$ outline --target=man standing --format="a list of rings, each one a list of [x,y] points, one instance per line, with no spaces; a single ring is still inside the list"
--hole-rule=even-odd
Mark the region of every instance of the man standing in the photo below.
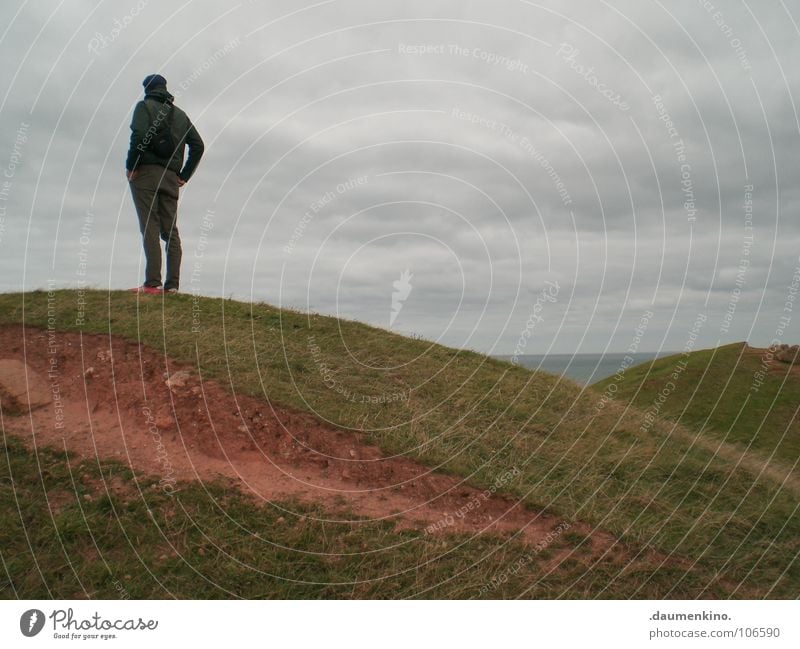
[[[203,141],[185,113],[173,103],[174,98],[167,90],[167,82],[160,74],[146,76],[143,82],[145,97],[135,106],[131,126],[131,141],[126,163],[126,171],[139,221],[146,261],[145,282],[139,290],[150,293],[161,292],[161,258],[160,239],[164,239],[166,254],[166,279],[162,289],[168,292],[178,292],[182,251],[176,220],[179,190],[191,177],[201,159],[204,148]],[[184,151],[187,144],[190,149],[184,166]]]

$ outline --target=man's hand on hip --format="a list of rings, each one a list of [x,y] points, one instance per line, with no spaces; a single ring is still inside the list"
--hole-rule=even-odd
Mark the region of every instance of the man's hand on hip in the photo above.
[[[129,182],[130,182],[134,180],[136,175],[136,171],[134,170],[126,170],[126,175]]]
[[[186,181],[179,177],[177,181],[178,187],[181,187],[185,185],[186,183]]]

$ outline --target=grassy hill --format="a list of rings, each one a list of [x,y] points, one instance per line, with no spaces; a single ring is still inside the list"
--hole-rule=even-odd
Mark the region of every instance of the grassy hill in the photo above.
[[[161,598],[393,598],[426,597],[442,598],[513,597],[526,591],[529,598],[588,597],[610,579],[617,579],[616,594],[639,592],[640,597],[652,596],[661,590],[657,583],[643,584],[640,572],[619,574],[619,566],[599,566],[588,569],[584,560],[587,550],[581,535],[562,534],[536,555],[537,562],[525,561],[532,549],[496,537],[474,538],[459,534],[441,538],[410,531],[395,531],[389,522],[365,522],[359,525],[324,522],[325,511],[297,502],[272,502],[270,507],[259,507],[230,484],[182,484],[175,499],[158,487],[157,479],[137,476],[119,463],[69,460],[58,448],[31,453],[12,437],[6,437],[4,462],[0,466],[0,598],[77,598],[124,599]],[[540,562],[552,559],[556,553],[572,555],[548,574]],[[663,579],[680,578],[682,571],[672,567],[663,569]],[[690,588],[701,589],[700,578],[691,575]],[[505,575],[503,583],[491,580]]]
[[[620,381],[614,376],[597,383],[592,387],[602,394],[613,385],[617,399],[633,404],[644,410],[653,408],[661,391],[669,392],[660,407],[660,414],[696,430],[702,430],[707,437],[733,444],[738,448],[757,451],[761,455],[793,466],[800,458],[800,368],[772,360],[767,350],[752,348],[742,342],[716,348],[667,357],[627,369]],[[677,381],[670,378],[680,368]],[[770,367],[764,373],[765,363]]]
[[[622,538],[633,548],[633,560],[627,569],[602,562],[588,564],[579,560],[584,539],[566,535],[558,542],[575,551],[552,572],[533,561],[509,572],[529,550],[495,539],[434,538],[377,524],[335,530],[302,520],[277,523],[272,514],[225,490],[224,510],[211,502],[202,487],[187,487],[178,508],[153,496],[154,526],[135,501],[109,495],[66,505],[66,522],[36,508],[46,492],[70,478],[58,453],[44,459],[42,477],[30,452],[8,440],[9,467],[0,477],[3,521],[22,521],[9,533],[3,525],[2,556],[8,579],[3,596],[39,597],[54,568],[69,585],[55,592],[64,597],[77,583],[68,572],[73,558],[95,571],[90,595],[109,596],[109,569],[78,550],[99,526],[103,552],[113,554],[131,577],[126,588],[137,596],[257,596],[489,597],[796,597],[800,594],[798,481],[784,464],[766,461],[762,448],[747,450],[697,434],[694,419],[681,425],[659,418],[649,422],[647,409],[627,408],[621,398],[603,401],[601,392],[486,357],[404,337],[359,323],[226,300],[179,295],[162,298],[123,293],[58,291],[0,295],[0,324],[111,334],[141,342],[222,381],[235,390],[308,412],[336,426],[361,431],[388,454],[403,454],[484,488],[509,470],[516,476],[504,486],[506,494],[570,520],[582,520]],[[42,556],[43,575],[22,578],[34,563],[25,538],[26,529],[42,530],[34,554]],[[92,482],[108,471],[130,480],[121,467],[82,467]],[[656,563],[637,560],[651,547],[676,560]],[[258,537],[246,535],[225,515],[231,511],[257,531]],[[196,548],[199,539],[215,550],[185,561],[186,551]],[[498,574],[507,577],[502,586],[488,593],[479,586]],[[706,399],[715,400],[721,386],[708,383]]]

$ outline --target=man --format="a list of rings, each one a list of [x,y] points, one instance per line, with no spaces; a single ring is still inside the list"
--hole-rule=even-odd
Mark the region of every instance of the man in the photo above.
[[[154,73],[143,80],[145,98],[136,105],[132,118],[130,146],[126,163],[126,171],[139,221],[146,261],[145,282],[139,290],[150,293],[161,293],[161,252],[159,239],[164,239],[166,254],[166,279],[162,290],[169,292],[178,292],[182,251],[176,220],[179,190],[192,176],[202,156],[204,148],[203,141],[185,113],[173,103],[174,98],[167,90],[167,83],[163,76]],[[184,166],[185,144],[189,147],[188,157]]]

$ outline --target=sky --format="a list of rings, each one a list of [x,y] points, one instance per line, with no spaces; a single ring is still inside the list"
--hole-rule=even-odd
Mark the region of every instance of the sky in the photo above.
[[[800,342],[800,122],[797,105],[800,51],[800,2],[616,1],[315,1],[61,2],[4,0],[0,9],[0,291],[58,288],[130,289],[143,281],[143,256],[137,220],[124,170],[131,116],[147,74],[160,73],[206,143],[205,156],[181,195],[178,222],[183,244],[181,291],[195,295],[223,296],[355,319],[401,333],[492,354],[681,350],[748,340],[753,346]]]

